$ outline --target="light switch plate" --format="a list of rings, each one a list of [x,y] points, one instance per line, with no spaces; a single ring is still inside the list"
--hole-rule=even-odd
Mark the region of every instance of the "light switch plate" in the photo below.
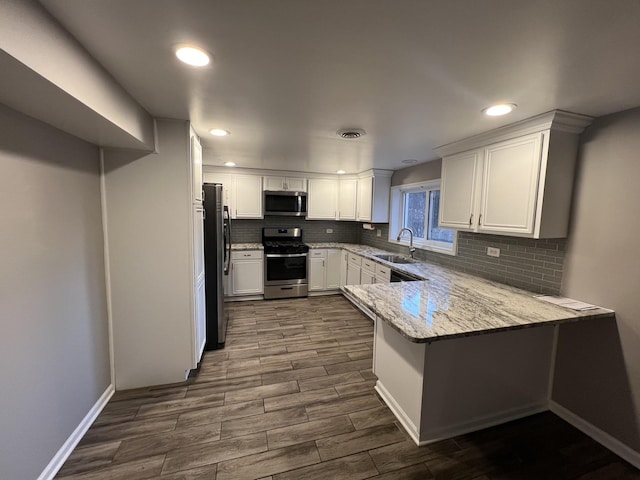
[[[491,247],[487,247],[487,255],[493,257],[500,257],[500,250],[499,248]]]
[[[333,233],[333,229],[329,228],[327,228],[326,231],[326,233],[330,234]]]
[[[377,237],[381,237],[381,230],[379,229],[377,229],[376,234]]]

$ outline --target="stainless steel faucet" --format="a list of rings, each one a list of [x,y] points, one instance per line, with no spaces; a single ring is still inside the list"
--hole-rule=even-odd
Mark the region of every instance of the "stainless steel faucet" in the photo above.
[[[410,236],[410,243],[409,247],[410,257],[412,258],[414,257],[415,247],[413,247],[413,231],[409,228],[404,227],[400,230],[397,236],[397,241],[400,241],[402,235],[405,231],[409,232]]]

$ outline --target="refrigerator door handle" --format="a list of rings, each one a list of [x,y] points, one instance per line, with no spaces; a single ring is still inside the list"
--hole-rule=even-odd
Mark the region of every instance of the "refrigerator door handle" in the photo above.
[[[223,226],[224,230],[224,269],[223,271],[225,275],[229,275],[230,259],[231,248],[230,235],[230,226],[228,221],[225,221]]]

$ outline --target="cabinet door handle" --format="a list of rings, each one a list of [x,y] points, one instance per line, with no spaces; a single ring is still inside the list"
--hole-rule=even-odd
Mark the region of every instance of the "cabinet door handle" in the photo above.
[[[471,227],[472,226],[473,212],[470,216],[469,223],[469,227]]]
[[[482,225],[482,214],[480,214],[479,219],[479,225]]]
[[[322,265],[324,269],[325,266],[325,262],[326,261],[322,260]]]

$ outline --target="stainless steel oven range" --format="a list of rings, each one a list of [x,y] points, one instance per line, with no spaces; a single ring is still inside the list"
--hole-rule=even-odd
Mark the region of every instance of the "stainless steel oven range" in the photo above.
[[[299,297],[306,297],[308,293],[307,266],[307,256],[309,247],[302,243],[302,228],[263,228],[262,237],[263,241],[265,266],[264,271],[264,299]]]

